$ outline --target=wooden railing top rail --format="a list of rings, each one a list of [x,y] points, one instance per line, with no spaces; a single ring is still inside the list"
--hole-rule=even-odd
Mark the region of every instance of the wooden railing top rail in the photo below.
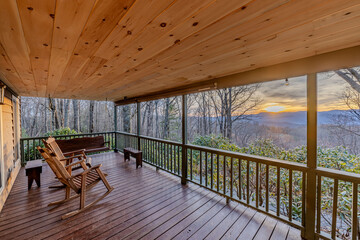
[[[304,164],[298,163],[282,160],[274,159],[266,157],[252,155],[243,153],[239,153],[225,150],[221,150],[208,147],[199,146],[188,144],[187,147],[189,147],[194,150],[205,151],[210,153],[224,155],[228,157],[256,162],[269,165],[276,166],[289,169],[301,171],[307,171],[308,167]]]
[[[316,171],[316,174],[320,176],[327,177],[344,181],[356,183],[360,184],[360,174],[359,174],[332,169],[322,167],[318,167],[315,171]]]
[[[116,132],[112,131],[109,131],[111,132],[103,132],[87,133],[76,134],[66,135],[58,135],[52,136],[55,138],[67,137],[84,136],[92,135],[103,134],[111,134]],[[45,136],[40,136],[38,137],[25,137],[27,138],[22,137],[21,140],[35,140],[47,138],[49,137]]]
[[[151,137],[140,135],[140,138],[145,139],[146,139],[150,140],[164,143],[169,144],[180,146],[182,146],[182,144],[178,142],[169,140],[160,139],[152,137]]]
[[[119,131],[116,131],[116,133],[117,133],[129,136],[137,137],[139,135],[136,134]]]

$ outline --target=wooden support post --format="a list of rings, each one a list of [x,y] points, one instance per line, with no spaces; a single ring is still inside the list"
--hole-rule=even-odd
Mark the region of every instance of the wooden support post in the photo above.
[[[140,142],[141,126],[141,112],[140,114],[141,107],[141,103],[139,102],[135,103],[137,104],[137,146],[139,151],[141,151]]]
[[[114,152],[118,152],[117,137],[117,122],[118,124],[117,117],[117,111],[118,107],[115,103],[114,105],[114,129],[115,143]]]
[[[307,175],[306,187],[305,216],[305,227],[304,238],[310,240],[315,239],[315,223],[316,217],[315,213],[316,203],[316,175],[315,171],[317,167],[317,78],[316,73],[307,75],[307,165],[309,169]]]
[[[186,95],[182,95],[182,169],[181,182],[182,184],[186,184],[187,180],[187,146],[186,148],[187,140],[187,97]]]

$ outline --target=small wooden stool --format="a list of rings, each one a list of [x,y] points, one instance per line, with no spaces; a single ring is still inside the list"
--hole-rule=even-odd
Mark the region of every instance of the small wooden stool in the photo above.
[[[28,190],[30,190],[33,182],[33,180],[35,180],[38,187],[40,187],[40,175],[42,172],[42,160],[34,160],[32,161],[28,161],[25,166],[26,176],[28,176]]]
[[[136,158],[136,167],[137,169],[139,165],[140,166],[142,167],[142,152],[133,148],[124,148],[124,161],[129,160],[130,162],[130,155],[131,155]]]

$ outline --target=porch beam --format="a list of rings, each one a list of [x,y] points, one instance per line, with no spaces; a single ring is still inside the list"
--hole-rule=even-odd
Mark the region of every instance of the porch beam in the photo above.
[[[344,49],[309,57],[261,68],[212,79],[205,81],[180,87],[169,89],[165,91],[155,92],[147,95],[134,97],[115,101],[115,105],[122,105],[153,100],[175,96],[177,96],[216,89],[219,89],[256,83],[299,76],[308,74],[358,66],[360,65],[360,46],[353,47]]]
[[[187,142],[187,95],[182,95],[182,162],[182,166],[181,170],[182,170],[181,180],[181,184],[186,184],[187,180],[187,146],[186,148]]]
[[[138,150],[142,149],[140,147],[140,142],[141,126],[141,111],[140,113],[141,107],[141,103],[139,102],[136,103],[137,107],[137,142]]]
[[[315,238],[315,224],[316,216],[315,218],[316,202],[316,179],[317,157],[317,73],[312,73],[307,75],[307,163],[308,169],[306,181],[306,190],[303,190],[303,194],[306,194],[305,209],[305,239],[311,240]]]
[[[117,134],[116,132],[118,131],[117,124],[118,122],[117,117],[117,113],[118,107],[115,103],[114,106],[114,127],[115,145],[114,152],[118,152],[117,145],[118,147],[117,142]]]

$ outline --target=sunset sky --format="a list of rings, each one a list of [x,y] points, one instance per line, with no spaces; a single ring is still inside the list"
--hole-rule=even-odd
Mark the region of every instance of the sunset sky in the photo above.
[[[287,86],[285,80],[278,80],[264,83],[263,82],[256,95],[261,98],[262,102],[253,113],[266,112],[287,112],[306,111],[307,104],[306,99],[306,76],[289,78]],[[333,73],[322,73],[318,75],[318,111],[326,111],[338,109],[346,109],[346,107],[341,99],[341,96],[343,92],[349,85],[342,79],[332,72]]]

